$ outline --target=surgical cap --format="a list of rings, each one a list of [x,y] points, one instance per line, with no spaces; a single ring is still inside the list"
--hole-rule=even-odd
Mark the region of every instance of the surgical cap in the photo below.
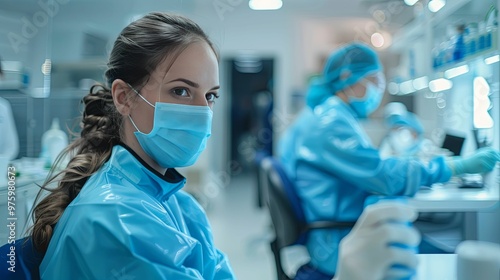
[[[366,45],[361,43],[352,43],[342,47],[331,54],[325,65],[322,77],[311,82],[309,90],[306,99],[307,104],[312,108],[320,104],[335,93],[357,83],[361,79],[369,75],[383,70],[383,67],[375,51]]]
[[[397,114],[394,114],[390,116],[386,119],[388,126],[392,128],[397,127],[405,127],[410,128],[416,132],[419,136],[423,135],[423,127],[421,123],[416,116],[416,115],[410,112],[405,112],[407,113],[401,115]]]

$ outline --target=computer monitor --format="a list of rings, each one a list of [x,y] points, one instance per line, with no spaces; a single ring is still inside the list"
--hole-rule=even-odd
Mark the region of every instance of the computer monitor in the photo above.
[[[452,152],[454,156],[457,156],[461,154],[462,149],[465,139],[464,137],[453,135],[446,133],[442,146],[442,148],[446,149]]]

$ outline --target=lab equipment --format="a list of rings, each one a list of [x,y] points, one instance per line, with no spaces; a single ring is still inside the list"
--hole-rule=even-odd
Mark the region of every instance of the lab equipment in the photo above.
[[[451,159],[447,162],[454,176],[467,173],[485,173],[493,170],[495,166],[500,160],[500,152],[490,147],[486,147],[478,150],[472,155],[467,157],[459,157]]]
[[[41,279],[72,279],[76,275],[90,279],[113,279],[121,277],[131,279],[235,279],[225,255],[215,248],[208,220],[203,210],[191,196],[180,190],[185,185],[185,179],[174,169],[168,169],[164,175],[143,164],[134,151],[125,146],[118,145],[113,148],[111,158],[87,182],[78,195],[66,209],[54,229],[52,238],[40,267]]]
[[[29,82],[29,78],[24,68],[22,63],[19,61],[0,61],[0,69],[2,70],[0,74],[0,90],[16,90],[27,87]]]
[[[461,155],[462,150],[465,140],[465,138],[457,135],[454,135],[446,133],[442,144],[442,148],[448,150],[455,156]]]
[[[158,102],[154,105],[149,102],[139,93],[131,87],[144,101],[154,108],[154,119],[152,131],[146,134],[140,131],[132,119],[130,115],[128,117],[137,131],[134,133],[144,151],[160,165],[165,168],[180,167],[185,167],[194,164],[206,146],[207,139],[211,136],[212,110],[207,106],[197,106]],[[173,115],[177,116],[175,118],[171,117]]]
[[[482,175],[480,174],[465,174],[461,176],[461,180],[462,182],[459,186],[459,188],[483,188],[484,186],[484,180]]]
[[[408,247],[416,247],[420,241],[420,235],[416,229],[407,225],[417,219],[417,213],[415,209],[403,203],[396,201],[387,201],[367,206],[359,218],[356,224],[349,234],[340,242],[339,253],[340,258],[337,268],[337,274],[334,280],[354,280],[377,279],[407,279],[415,273],[418,263],[416,252],[397,246],[390,246],[386,244],[402,244]],[[405,269],[398,269],[398,267],[405,267]]]
[[[483,241],[471,240],[467,240],[460,243],[456,248],[457,260],[456,270],[457,272],[457,280],[474,280],[478,279],[485,280],[498,280],[500,275],[500,245],[495,243]]]
[[[45,165],[48,169],[55,163],[57,158],[62,151],[68,146],[68,138],[66,134],[60,129],[59,118],[53,118],[51,128],[45,132],[42,136],[42,149],[41,156],[45,161]]]

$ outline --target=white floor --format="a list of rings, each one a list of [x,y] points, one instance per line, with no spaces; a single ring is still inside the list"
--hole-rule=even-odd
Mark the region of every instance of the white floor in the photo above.
[[[261,209],[257,207],[256,196],[256,187],[255,178],[249,175],[242,175],[238,177],[232,178],[230,184],[215,198],[211,200],[207,212],[209,218],[212,226],[215,242],[219,249],[228,255],[231,264],[238,279],[243,280],[272,280],[276,279],[274,260],[269,246],[269,242],[272,238],[272,234],[270,226],[270,220],[265,209]]]

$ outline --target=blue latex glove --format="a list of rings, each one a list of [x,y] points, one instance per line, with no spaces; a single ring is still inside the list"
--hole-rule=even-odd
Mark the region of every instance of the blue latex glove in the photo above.
[[[493,170],[497,162],[500,161],[500,152],[494,149],[488,147],[486,148],[482,148],[476,151],[476,153],[466,158],[460,157],[455,158],[447,163],[451,170],[453,175],[458,175],[466,173],[484,173],[489,172]]]

